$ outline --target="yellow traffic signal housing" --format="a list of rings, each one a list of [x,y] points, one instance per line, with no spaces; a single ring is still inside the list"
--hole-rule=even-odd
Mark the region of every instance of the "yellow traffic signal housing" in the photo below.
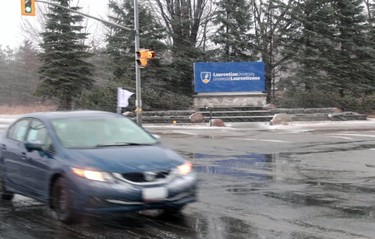
[[[148,63],[148,60],[153,59],[155,56],[156,55],[154,51],[151,51],[147,49],[139,49],[141,50],[137,51],[137,63],[141,69],[147,67]]]
[[[141,58],[137,59],[137,64],[138,64],[140,68],[144,68],[147,67],[148,63],[148,60],[144,58]]]
[[[148,54],[148,59],[153,59],[156,55],[157,54],[153,51],[150,51],[149,49]]]
[[[24,16],[35,16],[35,0],[21,0],[21,15]]]

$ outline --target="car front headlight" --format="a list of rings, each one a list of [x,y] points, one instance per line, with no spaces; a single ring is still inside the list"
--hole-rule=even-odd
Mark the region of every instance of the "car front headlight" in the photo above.
[[[81,169],[77,168],[72,168],[72,170],[74,174],[87,179],[96,181],[105,182],[113,182],[113,178],[109,173],[96,171],[90,170]]]
[[[183,164],[178,166],[176,171],[179,176],[185,176],[191,173],[192,171],[192,163],[190,162],[186,162]]]

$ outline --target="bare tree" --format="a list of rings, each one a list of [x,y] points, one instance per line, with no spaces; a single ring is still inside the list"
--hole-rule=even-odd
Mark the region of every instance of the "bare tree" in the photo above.
[[[373,19],[374,17],[375,5],[375,1],[373,0],[363,0],[363,1],[365,5],[367,16],[368,19]]]
[[[281,56],[280,51],[283,45],[284,41],[283,37],[288,30],[293,27],[293,21],[290,17],[290,11],[295,0],[279,1],[281,0],[252,0],[252,9],[254,20],[254,39],[253,46],[255,50],[259,52],[259,57],[265,64],[265,76],[266,84],[267,102],[270,102],[274,96],[274,91],[275,81],[278,69],[282,63],[289,59],[290,56]]]
[[[193,47],[202,46],[203,48],[207,38],[207,26],[210,22],[212,18],[213,8],[213,0],[147,0],[152,11],[157,13],[157,16],[162,24],[167,28],[169,39],[174,47],[188,46]]]
[[[36,4],[36,12],[37,12],[36,16],[32,17],[25,17],[23,18],[21,23],[21,27],[23,34],[24,39],[29,41],[33,43],[35,45],[39,45],[42,41],[41,32],[45,31],[45,26],[47,21],[48,5],[44,4]]]
[[[47,20],[47,15],[49,12],[48,4],[43,3],[39,3],[35,5],[37,14],[33,17],[24,17],[21,23],[21,27],[23,34],[24,39],[31,42],[36,46],[39,46],[42,42],[41,32],[45,32],[45,27]],[[103,39],[103,27],[101,27],[102,23],[93,24],[90,28],[88,22],[88,18],[84,18],[84,22],[82,24],[84,27],[82,33],[89,33],[89,31],[93,29],[91,36],[85,42],[89,44],[97,47],[101,45],[100,43]],[[77,7],[82,5],[80,0],[75,0],[71,6]]]

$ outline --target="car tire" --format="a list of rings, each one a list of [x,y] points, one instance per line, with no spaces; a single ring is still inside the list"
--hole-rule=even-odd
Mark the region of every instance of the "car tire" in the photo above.
[[[163,209],[162,216],[170,216],[179,215],[181,214],[184,207],[185,206],[180,206],[182,207],[171,208],[167,208]]]
[[[77,214],[76,216],[72,207],[72,196],[70,193],[70,189],[67,183],[65,178],[59,177],[55,182],[51,188],[50,194],[49,205],[50,214],[51,214],[53,218],[65,223],[72,223],[77,221]]]
[[[0,200],[7,201],[9,201],[13,199],[14,195],[14,193],[10,192],[5,189],[5,185],[4,181],[2,177],[0,177]]]

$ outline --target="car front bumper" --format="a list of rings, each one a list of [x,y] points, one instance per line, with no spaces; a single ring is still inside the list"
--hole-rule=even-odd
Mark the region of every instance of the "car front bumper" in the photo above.
[[[183,177],[177,177],[163,184],[143,185],[135,185],[121,181],[117,181],[113,183],[96,182],[81,178],[75,178],[72,184],[74,210],[81,213],[97,214],[110,213],[118,213],[132,211],[136,211],[152,209],[178,209],[189,203],[195,202],[197,199],[196,193],[197,189],[197,180],[196,175],[193,173]],[[165,197],[150,200],[146,200],[143,192],[148,189],[162,189],[166,191]]]

